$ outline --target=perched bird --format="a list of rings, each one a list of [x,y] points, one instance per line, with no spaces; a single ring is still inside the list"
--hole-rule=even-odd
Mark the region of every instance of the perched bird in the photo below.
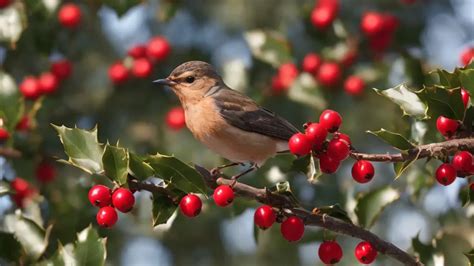
[[[261,166],[268,158],[273,157],[276,153],[288,150],[288,141],[292,135],[299,131],[286,120],[276,115],[272,112],[258,105],[250,98],[243,94],[228,87],[211,64],[200,61],[190,61],[177,66],[167,78],[153,81],[158,84],[169,86],[178,97],[185,112],[186,125],[195,137],[211,150],[232,162],[232,163],[213,169],[217,170],[242,163],[251,162],[251,168],[233,177],[235,179]]]

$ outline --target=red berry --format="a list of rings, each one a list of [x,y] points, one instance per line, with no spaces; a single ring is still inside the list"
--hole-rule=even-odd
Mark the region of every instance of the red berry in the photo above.
[[[103,185],[95,185],[89,190],[88,197],[89,200],[92,205],[98,207],[103,207],[108,206],[111,204],[112,200],[111,190],[107,187]]]
[[[11,4],[11,0],[0,0],[0,9],[3,8],[4,8],[10,5]]]
[[[460,151],[455,154],[452,160],[452,164],[454,168],[458,171],[464,172],[465,173],[469,173],[472,167],[473,160],[472,155],[470,152],[466,151]]]
[[[465,108],[467,108],[469,101],[470,97],[470,93],[466,90],[467,89],[461,88],[461,94],[463,103]]]
[[[328,109],[326,109],[326,110],[322,112],[319,118],[319,123],[329,131],[327,132],[329,132],[333,133],[337,131],[342,123],[342,118],[338,112]]]
[[[326,264],[334,264],[338,263],[341,259],[343,255],[343,253],[342,249],[339,244],[335,241],[325,241],[319,246],[318,253],[319,257],[322,262]]]
[[[11,185],[10,183],[11,188],[15,193],[17,195],[24,197],[30,194],[31,188],[30,189],[30,184],[25,180],[19,177],[16,177],[16,178],[12,180]]]
[[[299,73],[299,72],[295,64],[291,63],[285,63],[280,66],[278,70],[278,74],[281,84],[283,88],[287,89],[291,86],[293,82],[297,77]]]
[[[336,17],[336,13],[334,9],[328,6],[321,6],[313,9],[311,15],[311,22],[315,28],[322,30],[326,29],[329,25],[330,26]]]
[[[44,161],[39,164],[38,165],[36,169],[36,176],[39,181],[46,183],[54,180],[56,176],[56,170],[52,164],[48,162]]]
[[[298,217],[294,216],[289,216],[281,225],[281,233],[286,240],[292,242],[297,241],[301,239],[304,233],[304,224],[302,220]]]
[[[23,116],[19,121],[15,127],[17,131],[25,132],[29,130],[31,126],[30,119],[28,116]]]
[[[127,53],[128,55],[135,59],[146,57],[147,51],[147,47],[144,45],[136,45],[129,49]]]
[[[40,86],[38,81],[35,77],[31,76],[28,76],[24,78],[19,87],[20,91],[26,99],[34,100],[38,98],[41,94],[41,91]]]
[[[118,188],[113,192],[112,197],[112,203],[115,208],[121,212],[125,213],[131,211],[135,203],[135,199],[132,192],[130,190],[123,188]]]
[[[149,76],[151,74],[152,70],[152,63],[146,58],[138,58],[140,59],[135,59],[132,68],[132,73],[133,73],[135,77],[141,78],[145,78]]]
[[[342,73],[340,67],[337,63],[330,62],[326,62],[321,65],[317,74],[317,80],[324,86],[331,87],[336,86],[339,82],[341,78]]]
[[[362,94],[364,90],[365,86],[365,84],[364,80],[357,76],[349,76],[346,80],[344,84],[344,89],[347,94],[354,96],[358,96]]]
[[[4,141],[8,139],[10,136],[10,134],[5,128],[1,127],[0,128],[0,141]]]
[[[215,189],[213,194],[214,200],[216,204],[217,205],[221,207],[225,207],[232,203],[234,199],[234,193],[231,187],[227,185],[220,185]]]
[[[371,162],[364,160],[360,160],[356,162],[355,162],[352,168],[352,176],[354,180],[360,183],[366,183],[370,181],[374,176],[374,168]]]
[[[377,251],[372,245],[372,244],[366,241],[362,241],[356,246],[355,251],[355,256],[360,263],[365,264],[370,264],[376,259],[377,255]]]
[[[272,77],[271,86],[272,89],[275,94],[280,94],[282,92],[287,90],[288,88],[283,87],[283,84],[281,79],[279,75],[276,75]]]
[[[314,75],[316,74],[322,62],[321,58],[316,54],[314,53],[308,53],[304,58],[302,63],[302,67],[303,71],[310,73]]]
[[[340,62],[343,66],[348,67],[350,67],[354,63],[357,58],[358,55],[356,50],[354,49],[349,49],[342,58]]]
[[[340,163],[340,161],[333,158],[327,155],[329,154],[325,153],[323,154],[321,154],[319,158],[320,162],[320,168],[323,173],[330,174],[335,173],[339,167]]]
[[[351,145],[351,141],[350,137],[346,134],[340,132],[336,132],[333,137],[333,139],[339,139],[345,141],[349,146]]]
[[[202,206],[202,202],[200,198],[197,196],[193,194],[188,194],[182,198],[179,205],[181,210],[182,214],[188,217],[194,217],[198,215],[201,211]]]
[[[109,69],[108,73],[109,77],[114,84],[121,84],[125,82],[128,79],[129,75],[128,70],[122,63],[118,62],[118,63],[113,64]]]
[[[99,210],[96,217],[97,223],[102,227],[109,228],[113,226],[117,221],[118,220],[118,216],[116,211],[113,207],[107,206],[99,209]]]
[[[336,160],[341,161],[347,158],[349,154],[350,150],[349,146],[346,141],[338,139],[333,138],[329,143],[327,149],[327,155],[335,159]]]
[[[469,185],[469,189],[472,191],[470,192],[474,192],[474,183],[472,183]]]
[[[439,183],[445,186],[449,185],[455,181],[456,177],[456,171],[454,167],[450,164],[444,163],[437,168],[436,173],[436,178]]]
[[[75,4],[69,3],[68,4],[64,4],[60,9],[58,15],[58,19],[61,25],[68,28],[74,28],[79,25],[79,24],[81,20],[81,11],[79,7]]]
[[[470,63],[473,58],[474,60],[474,47],[470,47],[468,48],[467,48],[462,52],[460,57],[461,63],[465,66],[466,66]]]
[[[71,75],[72,71],[72,65],[69,60],[63,59],[52,63],[50,70],[56,77],[57,79],[62,80],[67,78]]]
[[[380,33],[384,30],[384,17],[382,14],[375,12],[366,12],[362,17],[361,24],[361,28],[364,33],[368,36],[372,36],[376,35]]]
[[[288,143],[291,154],[292,153],[299,156],[303,156],[309,154],[311,150],[312,146],[311,142],[305,134],[300,133],[296,133],[289,139],[289,143]]]
[[[276,215],[274,211],[271,206],[265,205],[264,205],[257,208],[254,215],[254,221],[257,226],[261,229],[264,230],[269,228],[273,225],[276,220]]]
[[[381,53],[389,47],[392,42],[393,36],[394,35],[390,32],[382,32],[382,33],[370,38],[369,41],[369,46],[373,52],[377,53]]]
[[[149,57],[154,59],[158,61],[164,60],[169,54],[171,50],[171,47],[169,43],[166,38],[159,36],[151,39],[147,45],[147,53]]]
[[[175,107],[171,109],[167,112],[166,119],[166,123],[168,127],[174,130],[178,130],[182,129],[185,125],[185,113],[182,107]]]
[[[326,138],[328,133],[326,128],[320,124],[318,123],[311,123],[306,127],[305,134],[306,136],[313,146],[319,146],[324,142]]]
[[[451,119],[448,118],[443,116],[439,116],[436,122],[436,125],[438,130],[442,135],[446,137],[450,137],[454,135],[456,132],[458,128],[459,124],[457,120]]]
[[[56,76],[51,73],[47,72],[48,73],[43,73],[39,78],[38,80],[39,86],[41,93],[46,94],[50,94],[56,91],[59,85],[59,82]]]
[[[384,31],[387,32],[392,33],[397,29],[399,25],[399,21],[398,18],[390,14],[387,14],[383,16],[384,20]]]

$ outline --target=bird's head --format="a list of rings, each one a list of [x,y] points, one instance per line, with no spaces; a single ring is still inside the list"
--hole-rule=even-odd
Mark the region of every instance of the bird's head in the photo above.
[[[223,85],[222,79],[212,65],[201,61],[190,61],[177,66],[167,78],[155,80],[154,82],[161,85],[165,85],[171,87],[178,96],[182,102],[204,97],[209,90],[210,90],[215,86],[219,86]]]

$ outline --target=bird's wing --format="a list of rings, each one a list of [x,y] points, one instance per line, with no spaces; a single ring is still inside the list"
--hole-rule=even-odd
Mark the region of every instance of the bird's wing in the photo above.
[[[212,95],[219,110],[221,116],[230,124],[240,129],[247,131],[252,132],[287,141],[294,134],[298,132],[298,131],[291,123],[268,110],[257,105],[253,100],[238,92],[230,89],[221,89],[219,92]]]

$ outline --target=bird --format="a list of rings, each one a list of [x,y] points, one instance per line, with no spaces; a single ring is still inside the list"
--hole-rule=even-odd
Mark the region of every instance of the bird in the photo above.
[[[188,61],[176,67],[167,78],[152,81],[157,84],[170,87],[177,96],[184,110],[186,125],[196,139],[203,143],[209,149],[231,162],[212,169],[211,173],[217,173],[221,170],[228,167],[250,163],[250,167],[246,170],[231,177],[234,180],[262,166],[266,160],[274,156],[278,153],[288,151],[288,141],[295,134],[300,131],[288,121],[269,110],[260,106],[253,100],[244,94],[228,87],[214,67],[209,63],[201,61]]]

